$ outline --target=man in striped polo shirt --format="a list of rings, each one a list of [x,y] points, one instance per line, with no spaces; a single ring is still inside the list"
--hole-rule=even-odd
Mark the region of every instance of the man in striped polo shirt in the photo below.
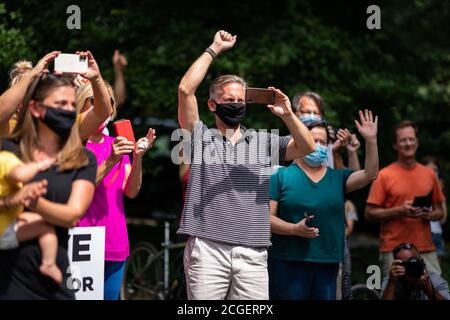
[[[178,233],[189,236],[184,255],[184,264],[188,299],[268,299],[267,248],[270,244],[269,201],[268,190],[271,166],[276,165],[281,161],[287,161],[302,157],[312,152],[315,146],[309,131],[292,111],[289,98],[278,89],[270,88],[275,91],[275,105],[267,105],[268,109],[282,120],[290,131],[291,137],[282,137],[266,131],[255,131],[244,127],[241,122],[245,114],[245,81],[236,75],[226,75],[218,77],[210,84],[208,107],[215,115],[215,126],[206,127],[199,118],[198,107],[195,91],[203,80],[214,58],[235,45],[236,37],[222,30],[216,33],[213,42],[189,69],[180,82],[178,90],[178,117],[181,128],[189,134],[188,141],[189,148],[183,150],[184,156],[190,160],[190,177],[182,216]]]

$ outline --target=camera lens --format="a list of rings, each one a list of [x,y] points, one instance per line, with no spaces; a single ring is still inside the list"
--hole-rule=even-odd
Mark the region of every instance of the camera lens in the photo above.
[[[421,260],[418,259],[414,257],[413,257],[404,262],[405,272],[408,277],[412,279],[418,279],[423,275],[424,271],[424,266]]]

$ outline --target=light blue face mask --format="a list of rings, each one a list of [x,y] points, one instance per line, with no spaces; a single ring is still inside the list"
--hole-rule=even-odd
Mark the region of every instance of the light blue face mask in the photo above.
[[[310,166],[313,167],[317,167],[321,165],[327,158],[327,147],[323,146],[320,144],[316,144],[316,147],[314,151],[303,158],[306,163]]]
[[[300,119],[306,126],[314,122],[320,121],[321,119],[321,117],[320,116],[313,113],[311,113],[309,114],[300,116]]]

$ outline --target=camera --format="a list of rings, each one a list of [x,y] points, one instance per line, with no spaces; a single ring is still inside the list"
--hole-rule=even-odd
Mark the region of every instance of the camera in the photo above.
[[[419,279],[424,273],[425,266],[424,265],[423,261],[415,257],[412,257],[407,260],[400,263],[405,269],[406,276],[407,276],[412,279]]]

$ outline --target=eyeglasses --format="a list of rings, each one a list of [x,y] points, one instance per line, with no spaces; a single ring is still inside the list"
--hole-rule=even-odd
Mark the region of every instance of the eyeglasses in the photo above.
[[[312,114],[316,116],[320,116],[320,113],[318,112],[304,110],[300,110],[298,111],[302,114],[300,115],[310,115]]]
[[[414,244],[410,243],[402,243],[395,247],[392,252],[394,256],[398,254],[401,250],[411,250],[413,249],[417,251],[418,253],[418,250]]]
[[[94,96],[90,96],[89,99],[89,100],[92,106],[93,104],[94,106]],[[115,102],[115,101],[111,96],[110,99],[111,106],[114,106]]]

